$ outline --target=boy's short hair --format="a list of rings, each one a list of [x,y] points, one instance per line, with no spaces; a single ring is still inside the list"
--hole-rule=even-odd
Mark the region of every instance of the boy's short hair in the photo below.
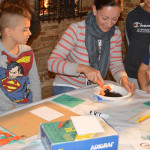
[[[31,14],[25,9],[15,4],[7,4],[9,5],[5,5],[7,6],[3,8],[0,8],[0,33],[2,34],[5,28],[8,27],[12,27],[11,24],[11,22],[10,22],[13,17],[19,17],[17,16],[22,17],[29,19],[30,21],[31,19]]]

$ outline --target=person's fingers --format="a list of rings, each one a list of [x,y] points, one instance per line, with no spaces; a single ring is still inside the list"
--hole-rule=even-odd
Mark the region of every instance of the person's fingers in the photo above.
[[[104,85],[104,81],[99,70],[97,70],[89,66],[85,66],[79,65],[78,66],[77,72],[82,72],[80,71],[84,72],[84,73],[88,80],[94,82],[92,83],[97,83],[98,80],[101,80],[99,81],[103,84],[101,85]]]
[[[88,80],[92,81],[93,83],[97,83],[97,82],[99,79],[101,83],[104,84],[104,81],[99,71],[95,69],[90,67],[91,68],[87,68],[89,69],[86,73],[86,78],[87,76]]]
[[[132,94],[135,92],[136,88],[135,83],[131,82],[127,82],[123,83],[123,86],[127,91],[132,93]]]
[[[136,85],[133,83],[132,82],[133,92],[134,93],[136,89]]]
[[[96,74],[93,79],[93,82],[96,83],[97,83],[98,79],[99,81],[97,74]],[[101,81],[100,80],[100,82],[101,82]]]
[[[150,93],[150,90],[145,91],[148,93]]]
[[[90,81],[94,82],[94,76],[93,73],[90,77]]]
[[[130,92],[133,94],[135,92],[136,88],[135,84],[131,82],[129,83],[127,84],[129,84]]]
[[[104,86],[104,81],[102,77],[100,72],[98,72],[98,79],[96,80],[100,80],[100,81]]]
[[[132,91],[128,84],[124,84],[124,88],[129,92],[133,92]]]
[[[132,94],[135,92],[136,88],[135,84],[132,82],[128,83],[130,84],[130,87]]]

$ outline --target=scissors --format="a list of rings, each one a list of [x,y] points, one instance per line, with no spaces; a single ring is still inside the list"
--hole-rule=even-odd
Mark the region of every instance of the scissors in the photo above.
[[[13,136],[9,133],[8,132],[4,132],[0,130],[0,135],[3,135],[7,138],[1,139],[0,140],[0,145],[4,145],[7,144],[13,140],[18,140],[23,136]]]

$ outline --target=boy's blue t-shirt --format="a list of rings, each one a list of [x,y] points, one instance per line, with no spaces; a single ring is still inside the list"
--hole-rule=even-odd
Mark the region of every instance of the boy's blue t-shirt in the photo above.
[[[150,54],[149,51],[146,51],[143,61],[143,62],[145,65],[149,65]]]

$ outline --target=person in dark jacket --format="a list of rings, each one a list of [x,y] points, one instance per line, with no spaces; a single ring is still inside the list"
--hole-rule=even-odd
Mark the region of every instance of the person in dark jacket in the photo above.
[[[126,25],[126,33],[125,31],[127,44],[128,51],[124,59],[125,69],[128,75],[129,79],[130,82],[134,82],[135,83],[137,88],[139,88],[139,85],[137,79],[137,74],[139,67],[142,62],[145,55],[146,50],[149,49],[150,39],[150,4],[149,0],[144,0],[144,3],[136,7],[136,8],[129,12],[128,16],[127,14]]]
[[[13,3],[18,5],[24,8],[30,12],[31,16],[31,25],[30,30],[32,34],[29,39],[27,43],[27,45],[31,45],[32,41],[37,37],[39,33],[41,28],[40,24],[40,20],[39,19],[34,12],[30,7],[28,0],[3,0],[0,4],[0,9],[2,9],[6,7],[8,7],[6,6]]]

